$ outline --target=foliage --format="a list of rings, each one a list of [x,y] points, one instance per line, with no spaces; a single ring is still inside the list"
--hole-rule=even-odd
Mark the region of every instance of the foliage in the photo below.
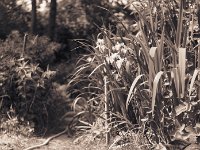
[[[85,45],[91,53],[82,57],[79,62],[70,84],[76,97],[74,102],[84,99],[86,106],[84,105],[83,109],[79,109],[78,114],[93,115],[96,119],[102,117],[105,119],[104,113],[105,97],[109,98],[109,111],[110,119],[104,121],[110,123],[110,129],[117,126],[123,130],[122,127],[127,127],[130,129],[135,129],[135,125],[139,126],[138,130],[143,131],[144,135],[148,140],[152,147],[156,148],[160,147],[165,148],[170,145],[177,144],[173,141],[182,140],[183,146],[187,146],[188,140],[191,144],[198,141],[193,137],[199,137],[199,93],[198,77],[199,73],[199,53],[196,51],[198,46],[194,45],[195,40],[192,33],[198,28],[197,23],[197,16],[195,16],[196,4],[192,1],[188,3],[182,1],[178,2],[168,0],[164,2],[158,1],[155,3],[152,1],[146,1],[140,5],[140,9],[135,8],[139,17],[136,23],[139,32],[133,34],[123,25],[125,33],[121,34],[120,33],[114,34],[110,31],[103,28],[97,38],[95,46]],[[108,87],[107,96],[104,90],[105,85]],[[105,75],[108,79],[108,82],[104,82]],[[79,118],[80,123],[82,118]]]
[[[17,53],[19,56],[24,51],[26,55],[25,55],[28,59],[32,59],[31,61],[34,63],[39,64],[42,69],[46,69],[46,67],[48,64],[52,64],[56,59],[55,53],[60,49],[61,45],[55,42],[51,42],[46,36],[36,36],[25,34],[27,35],[26,37],[25,50],[24,47],[24,43],[25,37],[24,37],[17,31],[15,30],[11,32],[11,33],[5,41],[6,42],[1,42],[1,48],[3,51],[7,51],[10,50],[11,52],[14,51],[13,53]]]
[[[82,122],[82,123],[87,126],[77,126],[77,128],[81,128],[81,130],[83,130],[83,133],[82,136],[80,136],[73,142],[78,143],[82,142],[80,143],[84,144],[89,144],[93,142],[95,142],[99,139],[100,140],[102,140],[104,135],[105,135],[106,132],[109,132],[106,128],[104,124],[104,120],[100,118],[98,118],[95,123],[94,121],[93,124],[90,124],[86,122]],[[90,130],[85,130],[82,129],[88,129]]]
[[[94,1],[83,0],[85,1],[77,0],[61,0],[57,2],[57,11],[56,30],[56,34],[55,40],[62,43],[68,43],[69,39],[76,38],[91,38],[88,35],[94,34],[99,32],[98,27],[106,26],[107,27],[111,24],[112,27],[115,28],[113,25],[117,24],[118,22],[112,15],[112,13],[118,13],[123,11],[124,15],[123,5],[112,6],[108,0]],[[31,10],[30,1],[12,0],[2,0],[0,3],[1,10],[1,14],[0,19],[1,20],[0,27],[5,30],[0,30],[1,37],[5,38],[13,30],[18,30],[23,33],[30,31],[31,25]],[[47,35],[48,26],[49,14],[50,1],[42,0],[37,1],[37,34],[42,35]],[[124,13],[128,16],[130,16],[129,13]],[[110,10],[110,12],[104,10]],[[126,18],[127,23],[127,17]]]
[[[63,111],[64,107],[62,110],[56,108],[61,104],[49,93],[55,90],[52,84],[53,80],[56,76],[56,71],[51,71],[49,65],[46,63],[51,63],[55,59],[54,50],[59,46],[58,44],[56,48],[56,43],[50,43],[48,39],[44,37],[39,37],[34,38],[31,36],[27,39],[25,51],[23,49],[23,39],[18,32],[13,32],[6,41],[2,41],[0,50],[1,52],[0,69],[1,73],[0,84],[2,90],[0,92],[1,97],[0,106],[1,113],[6,115],[10,110],[11,107],[16,113],[16,117],[20,120],[26,120],[34,123],[34,127],[36,132],[43,132],[47,129],[48,125],[55,121],[50,118],[56,118],[60,111]],[[57,110],[56,112],[55,107]],[[55,115],[55,117],[52,116]]]
[[[175,0],[155,1],[148,0],[144,1],[134,1],[126,4],[118,1],[113,1],[117,6],[116,11],[109,11],[111,7],[104,1],[90,1],[86,0],[82,1],[68,1],[67,5],[65,1],[59,2],[59,14],[66,14],[64,15],[59,15],[58,22],[61,28],[57,28],[57,33],[67,32],[68,35],[63,34],[64,38],[57,35],[58,41],[63,41],[72,37],[71,33],[79,38],[80,34],[94,33],[97,29],[101,31],[91,46],[81,41],[78,42],[89,52],[81,57],[74,72],[71,76],[69,83],[62,85],[58,83],[54,82],[58,76],[55,71],[51,71],[51,64],[55,63],[56,55],[61,47],[57,43],[51,42],[45,37],[34,37],[30,35],[26,38],[21,37],[18,32],[12,32],[5,41],[1,42],[0,53],[1,51],[0,70],[0,105],[1,113],[10,119],[6,121],[2,120],[2,128],[7,125],[13,127],[20,124],[17,120],[23,120],[34,121],[35,129],[43,130],[51,119],[63,115],[61,119],[70,125],[70,129],[75,130],[84,130],[85,135],[81,136],[80,139],[91,140],[100,139],[109,133],[114,139],[113,144],[109,147],[111,148],[116,144],[123,148],[127,146],[131,148],[136,147],[139,149],[155,148],[153,149],[166,149],[174,146],[180,149],[185,147],[189,144],[198,142],[200,134],[199,93],[199,72],[200,62],[199,41],[195,37],[199,30],[199,15],[197,1],[193,0],[187,1],[182,0],[178,1]],[[5,22],[9,21],[12,9],[5,9],[10,5],[3,5],[8,1],[2,1],[0,6],[4,16],[0,16],[0,20],[6,19],[0,26],[6,27]],[[140,141],[135,137],[139,136],[145,144],[141,146]],[[15,1],[10,2],[11,8],[15,8]],[[65,109],[72,109],[68,107],[71,106],[73,110],[66,113]],[[116,26],[109,26],[108,20],[113,20],[111,24]],[[10,117],[11,110],[16,116]],[[15,13],[13,21],[17,18],[17,13]],[[96,22],[95,27],[89,23]],[[69,19],[78,18],[73,22]],[[44,16],[41,21],[46,21]],[[75,24],[80,21],[80,26]],[[78,17],[80,11],[82,16]],[[105,17],[101,23],[102,16]],[[80,28],[82,32],[75,32],[79,30]],[[70,16],[66,19],[65,15]],[[108,28],[102,28],[103,25]],[[73,97],[73,103],[70,102]],[[65,99],[64,103],[61,99]],[[104,6],[107,8],[100,8]]]
[[[4,118],[6,117],[1,117],[0,123],[1,122],[0,128],[0,132],[7,133],[16,134],[20,135],[19,134],[26,136],[31,136],[33,134],[34,130],[34,126],[29,122],[24,120],[20,120],[16,117],[12,116],[12,118],[6,119]]]
[[[29,14],[22,9],[20,5],[19,7],[16,3],[16,0],[1,0],[0,5],[0,14],[1,12],[0,19],[0,37],[5,39],[7,35],[9,35],[12,30],[19,30],[20,32],[24,32],[28,31],[28,26],[30,19],[30,14]]]
[[[127,132],[122,131],[118,133],[120,134],[119,135],[115,137],[113,143],[109,146],[109,150],[115,149],[116,150],[120,149],[123,150],[132,150],[130,149],[142,150],[149,149],[149,145],[148,143],[143,136],[144,136],[143,133],[136,133],[132,131],[125,131]]]

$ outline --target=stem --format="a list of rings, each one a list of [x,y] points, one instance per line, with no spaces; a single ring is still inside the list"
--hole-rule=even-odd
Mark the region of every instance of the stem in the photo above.
[[[22,55],[23,55],[26,49],[27,38],[28,34],[25,34],[24,36],[23,49]]]
[[[200,47],[199,45],[198,48],[198,66],[196,67],[200,68]],[[200,87],[198,85],[197,90],[197,97],[200,98]],[[198,75],[198,82],[200,79],[200,75]],[[198,42],[198,45],[200,44],[200,42]]]
[[[104,79],[105,93],[105,115],[106,123],[105,124],[108,129],[108,123],[109,115],[108,110],[109,112],[109,107],[107,95],[107,76],[105,76]],[[106,144],[108,147],[110,139],[109,132],[106,132]]]

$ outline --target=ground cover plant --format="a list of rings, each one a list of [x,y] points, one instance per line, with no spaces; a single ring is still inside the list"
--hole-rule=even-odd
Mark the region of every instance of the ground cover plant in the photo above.
[[[92,139],[99,138],[106,135],[107,142],[109,142],[109,136],[115,137],[111,144],[110,149],[116,144],[128,149],[134,148],[143,149],[183,149],[191,144],[199,143],[200,130],[199,97],[199,59],[200,55],[199,50],[199,40],[194,35],[199,31],[198,22],[199,17],[198,14],[199,1],[175,1],[171,0],[161,1],[156,1],[151,0],[142,2],[138,1],[141,7],[135,7],[134,2],[126,5],[125,7],[134,9],[133,13],[138,16],[135,21],[138,31],[133,33],[129,30],[119,21],[123,28],[114,34],[111,30],[104,28],[100,28],[101,32],[94,41],[94,45],[84,45],[91,54],[85,55],[77,62],[77,67],[69,84],[71,92],[76,96],[73,107],[79,122],[76,128],[81,129],[92,135]],[[135,135],[142,138],[143,144],[136,142]]]

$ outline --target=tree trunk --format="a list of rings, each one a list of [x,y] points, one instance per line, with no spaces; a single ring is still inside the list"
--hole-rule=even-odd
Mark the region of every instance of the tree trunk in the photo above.
[[[37,30],[37,10],[36,6],[37,8],[36,4],[36,0],[32,0],[32,6],[31,19],[31,32],[32,34],[36,34]]]
[[[198,23],[199,31],[200,29],[200,2],[198,5],[197,11]]]
[[[57,5],[56,0],[51,0],[50,6],[49,21],[48,34],[50,39],[53,40],[54,38],[56,23],[56,19],[57,9]]]

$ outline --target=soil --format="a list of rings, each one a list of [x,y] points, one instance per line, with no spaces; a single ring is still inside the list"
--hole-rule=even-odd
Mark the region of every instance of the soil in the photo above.
[[[33,137],[27,137],[20,135],[5,133],[7,134],[0,133],[0,150],[23,150],[29,147],[31,147],[35,145],[41,144],[46,141],[49,137],[37,137],[31,136]],[[69,138],[67,134],[62,134],[62,135],[51,140],[48,144],[43,146],[39,148],[33,149],[36,150],[94,150],[92,149],[99,150],[105,150],[107,149],[104,143],[99,144],[95,143],[90,145],[86,145],[79,143],[74,143],[75,138]]]

